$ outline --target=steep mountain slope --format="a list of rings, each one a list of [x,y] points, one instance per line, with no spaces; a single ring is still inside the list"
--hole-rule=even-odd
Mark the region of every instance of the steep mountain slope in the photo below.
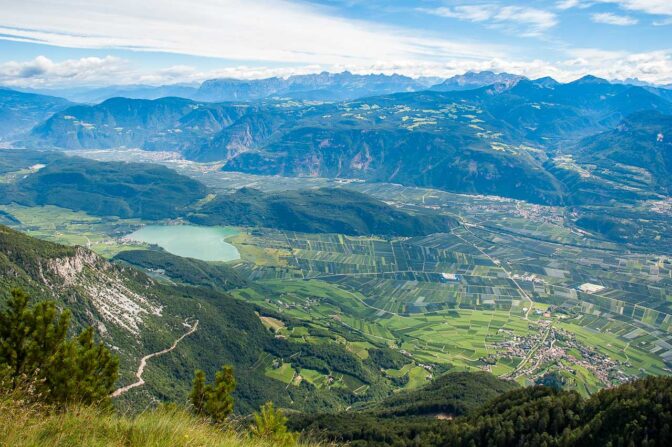
[[[124,394],[122,398],[139,409],[156,398],[183,402],[189,390],[194,369],[200,368],[212,375],[224,364],[234,365],[238,384],[235,394],[237,412],[248,413],[269,399],[286,408],[328,411],[345,407],[346,403],[365,398],[336,388],[317,390],[307,382],[290,387],[265,375],[265,365],[273,358],[286,358],[299,352],[301,358],[293,358],[292,362],[356,377],[371,386],[370,398],[389,392],[390,387],[383,382],[374,363],[364,362],[337,343],[325,339],[318,344],[300,343],[276,338],[264,327],[253,306],[230,297],[219,287],[192,287],[181,285],[172,286],[160,284],[127,264],[112,264],[84,248],[63,246],[34,239],[0,225],[0,301],[5,299],[10,288],[21,287],[37,299],[56,299],[59,305],[72,310],[77,324],[94,326],[102,338],[121,358],[122,385],[129,383],[141,357],[167,348],[198,322],[197,330],[180,342],[179,349],[150,361],[143,377],[145,384]],[[180,271],[167,269],[167,273],[174,273],[188,279]]]
[[[93,325],[101,336],[111,345],[116,346],[122,361],[122,379],[126,379],[136,360],[145,349],[150,350],[179,332],[184,318],[166,313],[160,295],[152,289],[153,281],[134,270],[116,268],[95,254],[80,247],[68,247],[34,239],[0,225],[0,294],[4,300],[11,288],[20,287],[37,299],[55,299],[60,305],[70,308],[78,324]]]
[[[577,162],[587,165],[594,165],[594,173],[603,176],[609,173],[614,177],[621,176],[633,183],[645,184],[655,191],[668,195],[672,194],[672,116],[654,112],[642,112],[630,116],[624,120],[613,130],[584,139],[578,143],[572,153]]]
[[[221,195],[208,202],[188,218],[194,222],[207,225],[232,225],[276,228],[294,231],[313,233],[335,233],[355,235],[416,236],[449,231],[458,224],[455,220],[448,217],[432,215],[411,215],[363,194],[345,189],[324,189],[290,191],[272,194],[265,194],[257,190],[244,188],[230,195]]]
[[[551,82],[521,80],[512,87],[500,85],[462,92],[435,93],[423,92],[380,97],[323,107],[312,113],[306,113],[293,123],[284,125],[266,144],[253,147],[230,158],[223,169],[272,175],[343,177],[434,187],[451,191],[494,194],[544,203],[560,203],[568,191],[547,169],[548,154],[564,143],[608,129],[628,114],[650,109],[672,114],[672,104],[642,88],[610,84],[595,78],[585,78],[573,83],[559,85]]]
[[[111,147],[147,147],[158,146],[163,150],[180,150],[184,145],[189,146],[202,137],[214,134],[233,122],[248,111],[248,107],[244,105],[205,105],[181,98],[163,98],[151,101],[136,99],[114,98],[94,106],[75,106],[57,114],[33,130],[32,139],[35,145],[48,144],[49,146],[69,149]]]
[[[8,89],[0,88],[0,141],[14,138],[25,132],[27,132],[37,124],[48,118],[53,114],[66,108],[72,105],[69,101],[57,97],[26,93]]]
[[[235,151],[237,147],[248,147],[251,143],[268,137],[264,129],[274,130],[273,122],[283,123],[291,119],[296,110],[302,108],[301,104],[282,104],[278,106],[258,104],[232,103],[212,104],[193,101],[181,98],[164,98],[153,100],[114,98],[97,105],[75,106],[56,114],[32,130],[30,136],[21,142],[26,146],[36,148],[84,149],[123,147],[139,147],[147,150],[176,151],[184,152],[188,156],[204,147],[212,147],[211,141],[222,141],[221,134],[226,136],[219,153],[208,157],[212,160],[226,159],[228,151]]]

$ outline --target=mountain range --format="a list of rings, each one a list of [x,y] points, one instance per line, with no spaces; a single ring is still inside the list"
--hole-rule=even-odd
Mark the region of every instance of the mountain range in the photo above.
[[[321,100],[334,101],[406,91],[416,91],[423,90],[443,80],[439,78],[428,77],[412,78],[396,74],[390,75],[379,74],[359,75],[345,71],[340,73],[323,73],[247,80],[231,78],[218,78],[207,80],[199,84],[172,84],[156,86],[148,85],[124,85],[97,87],[83,87],[40,89],[24,89],[26,93],[31,93],[62,97],[77,103],[96,104],[115,97],[122,97],[136,99],[157,99],[163,97],[179,97],[208,102],[237,101],[253,101],[275,97],[308,100]]]
[[[93,106],[77,105],[57,113],[33,129],[25,143],[30,146],[69,149],[92,148],[139,147],[148,150],[173,150],[192,160],[224,162],[223,169],[265,175],[342,177],[438,188],[454,192],[491,194],[549,204],[582,203],[601,197],[607,201],[618,197],[631,198],[631,194],[610,186],[607,194],[592,194],[592,198],[574,188],[576,171],[559,155],[579,157],[573,163],[588,160],[579,156],[580,147],[590,143],[589,137],[621,128],[630,115],[649,111],[672,115],[672,103],[650,88],[610,83],[602,79],[587,76],[574,82],[561,84],[547,78],[536,80],[518,79],[470,90],[409,92],[331,103],[276,100],[211,103],[179,98],[144,100],[115,98]],[[638,168],[658,170],[657,178],[665,174],[667,167],[652,166],[654,159],[645,157],[646,163]],[[662,190],[655,188],[644,193],[654,195]]]
[[[358,75],[346,71],[339,73],[321,72],[323,73],[246,80],[234,78],[216,78],[207,80],[201,83],[185,83],[158,85],[137,84],[104,86],[100,87],[28,88],[18,89],[23,92],[64,98],[74,103],[97,104],[111,98],[120,97],[135,99],[158,99],[164,97],[178,97],[207,102],[238,101],[253,101],[276,98],[307,100],[339,101],[394,93],[426,90],[441,91],[458,91],[475,89],[495,84],[514,84],[527,77],[508,73],[497,73],[490,71],[471,71],[445,79],[438,77],[422,77],[412,78],[396,74],[388,75],[380,74]],[[635,79],[611,81],[616,84],[644,87],[668,98],[672,97],[672,85],[655,85]],[[552,78],[547,77],[534,80],[548,86],[560,83]]]
[[[29,93],[25,93],[8,89],[0,88],[0,142],[6,140],[10,140],[29,130],[55,113],[73,105],[72,103],[62,98]]]

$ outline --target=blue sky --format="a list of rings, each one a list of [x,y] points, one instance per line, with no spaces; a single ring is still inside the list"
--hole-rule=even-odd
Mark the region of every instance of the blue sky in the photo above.
[[[567,81],[589,73],[611,79],[635,77],[654,83],[672,83],[672,0],[549,0],[527,1],[494,0],[472,1],[446,0],[119,0],[0,0],[0,84],[24,87],[55,87],[110,84],[198,82],[213,77],[257,78],[275,75],[348,70],[358,73],[400,73],[412,76],[449,76],[471,70],[507,71],[534,77],[549,75]]]

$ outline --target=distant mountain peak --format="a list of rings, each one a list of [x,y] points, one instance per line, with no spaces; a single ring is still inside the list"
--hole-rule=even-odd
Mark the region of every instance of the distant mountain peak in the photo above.
[[[610,82],[605,79],[601,78],[591,75],[587,75],[570,83],[571,84],[577,85],[584,84],[604,84],[602,85],[610,84]]]
[[[354,74],[349,71],[334,73],[324,71],[319,73],[300,75],[293,75],[286,78],[275,77],[266,79],[243,81],[220,79],[214,79],[203,82],[194,99],[212,102],[227,101],[253,101],[268,98],[289,98],[301,100],[348,100],[370,96],[382,95],[401,92],[418,91],[426,88],[423,84],[409,77],[396,74],[389,75],[383,74]]]
[[[553,78],[549,76],[539,78],[532,81],[534,84],[547,88],[551,88],[556,86],[560,84],[558,81]]]
[[[511,87],[521,80],[526,78],[522,76],[508,73],[496,73],[492,71],[469,71],[462,75],[457,75],[450,78],[441,83],[431,87],[431,90],[440,91],[456,91],[477,89],[483,87],[491,85],[500,84]]]

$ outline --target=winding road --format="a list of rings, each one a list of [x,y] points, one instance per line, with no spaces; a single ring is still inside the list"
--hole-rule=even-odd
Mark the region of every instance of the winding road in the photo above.
[[[197,330],[199,321],[197,319],[194,324],[190,327],[189,331],[184,334],[174,341],[170,347],[143,357],[140,362],[138,369],[135,375],[138,380],[133,383],[115,390],[111,395],[112,398],[119,397],[131,389],[142,386],[146,383],[142,377],[148,360],[155,357],[168,353],[175,349],[177,346],[183,339],[192,334]]]

